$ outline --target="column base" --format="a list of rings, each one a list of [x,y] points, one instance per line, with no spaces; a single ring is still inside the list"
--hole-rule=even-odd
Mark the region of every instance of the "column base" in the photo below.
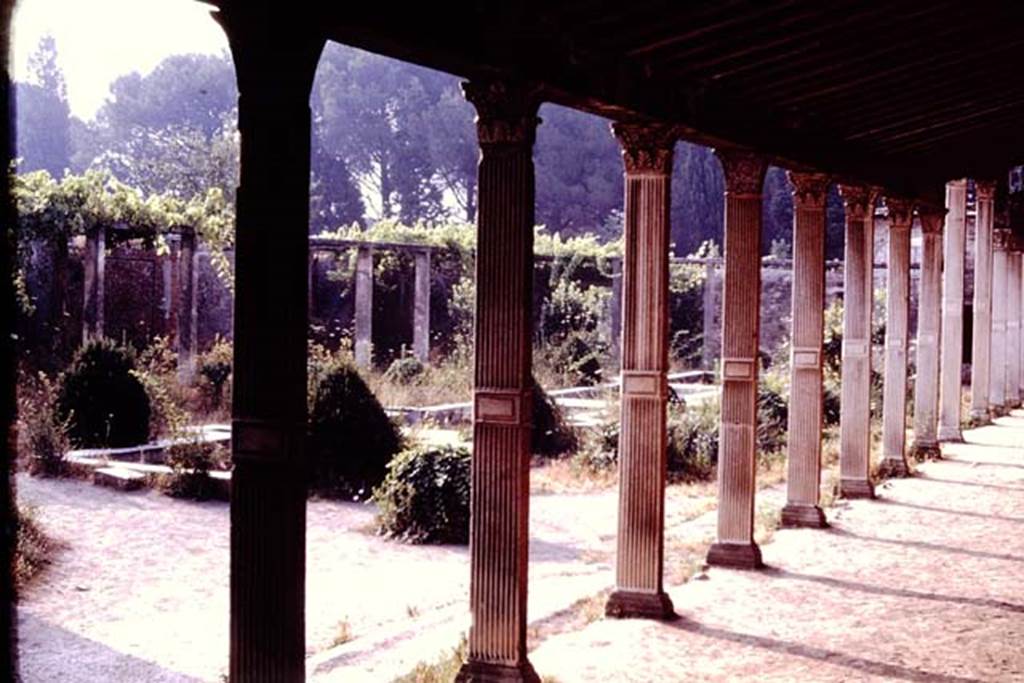
[[[605,615],[612,618],[642,618],[669,621],[678,619],[672,601],[665,592],[653,593],[644,593],[625,590],[616,590],[611,594],[605,607]]]
[[[937,442],[925,442],[923,443],[914,443],[911,448],[911,455],[916,461],[921,462],[929,460],[938,460],[942,459],[942,452]]]
[[[988,411],[982,411],[972,410],[969,420],[969,426],[972,428],[984,427],[992,424],[991,416],[989,415]]]
[[[750,543],[716,543],[711,546],[706,559],[707,565],[739,569],[760,569],[765,567],[760,550],[756,543]]]
[[[990,405],[989,412],[993,418],[997,418],[1006,416],[1009,412],[1005,405]]]
[[[841,479],[839,489],[839,497],[846,499],[872,499],[876,498],[873,485],[871,481],[866,479]]]
[[[938,432],[938,439],[940,443],[962,443],[963,439],[962,432],[959,427],[946,427],[940,425]]]
[[[911,473],[907,463],[904,459],[894,458],[883,458],[879,465],[878,472],[879,477],[884,478],[904,478],[909,477]]]
[[[787,528],[827,528],[829,525],[822,509],[816,505],[797,504],[787,503],[782,510],[781,515],[781,526]]]
[[[525,659],[519,666],[512,666],[471,660],[462,666],[455,679],[456,683],[540,683],[541,679],[535,671],[529,661]]]

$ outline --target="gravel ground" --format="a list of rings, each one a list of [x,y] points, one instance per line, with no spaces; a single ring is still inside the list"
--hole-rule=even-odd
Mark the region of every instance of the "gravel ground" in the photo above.
[[[933,681],[947,683],[970,681],[1024,681],[1024,412],[1018,411],[994,425],[967,433],[968,443],[944,446],[945,460],[921,465],[915,478],[888,482],[879,489],[879,500],[846,502],[829,511],[831,530],[781,530],[763,550],[769,571],[753,572],[712,569],[670,592],[681,618],[675,623],[599,620],[582,629],[548,639],[530,656],[537,670],[564,683],[579,681]]]

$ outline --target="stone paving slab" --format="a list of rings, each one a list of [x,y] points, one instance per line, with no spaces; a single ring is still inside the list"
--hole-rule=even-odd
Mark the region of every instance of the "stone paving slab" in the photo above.
[[[1020,410],[991,426],[966,433],[967,443],[943,446],[946,460],[921,465],[915,478],[887,482],[878,488],[879,500],[844,502],[828,511],[831,530],[781,530],[763,550],[768,571],[754,572],[714,569],[669,592],[682,618],[674,623],[600,620],[579,631],[552,637],[530,655],[537,671],[565,683],[576,681],[934,681],[945,683],[1024,680],[1024,414]]]

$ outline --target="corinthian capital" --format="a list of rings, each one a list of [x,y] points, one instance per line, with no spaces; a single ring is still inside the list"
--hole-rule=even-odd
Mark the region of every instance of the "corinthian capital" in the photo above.
[[[767,168],[767,164],[764,158],[754,153],[742,150],[728,149],[716,149],[715,154],[719,159],[724,172],[726,192],[730,194],[743,195],[758,195],[762,193],[763,183]]]
[[[507,144],[520,144],[533,145],[536,127],[540,121],[536,114],[541,100],[538,86],[493,79],[466,82],[462,84],[464,96],[477,110],[476,124],[480,145]]]
[[[792,193],[795,206],[799,208],[818,209],[825,209],[827,195],[830,179],[828,174],[796,172],[791,171],[787,174],[793,189]]]
[[[978,200],[992,201],[995,195],[997,183],[995,181],[987,180],[977,180],[975,184],[976,190],[976,195]]]
[[[875,204],[878,194],[878,189],[870,186],[841,184],[838,189],[844,204],[847,220],[862,221],[873,218]]]
[[[672,172],[673,155],[674,147],[678,137],[678,127],[669,124],[655,123],[635,123],[617,122],[612,124],[612,131],[622,147],[622,154],[626,173],[650,173],[668,175]]]
[[[912,223],[914,203],[912,201],[894,197],[886,197],[886,206],[888,210],[889,218],[889,229],[909,229]]]
[[[941,233],[943,227],[943,223],[946,211],[931,207],[919,207],[918,211],[921,224],[922,232],[928,234],[934,234]]]

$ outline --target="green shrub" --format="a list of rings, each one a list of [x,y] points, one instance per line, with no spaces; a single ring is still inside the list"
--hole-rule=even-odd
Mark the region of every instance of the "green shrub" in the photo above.
[[[757,421],[757,440],[758,452],[763,454],[779,452],[785,448],[788,426],[788,401],[783,392],[764,382],[759,385],[758,392]]]
[[[470,498],[470,450],[460,447],[442,446],[412,448],[402,452],[390,462],[385,480],[374,490],[373,499],[378,506],[378,530],[382,535],[413,543],[466,544],[469,536]]]
[[[87,344],[76,353],[71,365],[61,378],[58,400],[58,413],[61,420],[70,420],[70,436],[73,443],[85,447],[120,447],[142,444],[148,441],[151,410],[149,398],[143,385],[134,373],[134,362],[131,352],[109,340],[97,340]]]
[[[164,477],[160,486],[166,494],[173,497],[197,500],[206,500],[217,497],[218,487],[210,475],[211,470],[220,469],[230,456],[223,445],[205,442],[196,440],[176,443],[167,448],[166,464],[171,467],[172,473]]]
[[[34,379],[25,382],[26,387],[20,399],[19,413],[21,417],[21,434],[28,463],[28,470],[31,474],[46,476],[59,476],[64,473],[65,455],[71,449],[68,434],[71,422],[58,414],[56,403],[57,399],[57,388],[52,380],[44,373],[40,372]]]
[[[566,423],[564,416],[554,400],[549,397],[536,381],[533,382],[532,413],[533,428],[531,442],[531,450],[534,455],[550,458],[561,456],[575,451],[578,447],[578,439],[574,429]]]
[[[393,382],[400,385],[406,385],[410,384],[422,376],[425,370],[424,364],[414,356],[410,355],[405,355],[393,361],[384,374],[386,380]]]
[[[824,385],[823,396],[823,419],[825,427],[835,426],[840,423],[841,413],[841,398],[840,387],[826,381]]]
[[[592,386],[600,383],[603,379],[603,371],[601,359],[607,355],[607,344],[603,342],[595,343],[593,334],[571,333],[556,344],[550,345],[547,352],[548,362],[552,367],[557,369],[566,383],[573,386]]]
[[[52,556],[55,549],[55,544],[43,531],[36,521],[33,509],[18,505],[16,509],[17,523],[17,538],[13,563],[13,578],[18,589],[24,589],[52,560]]]
[[[150,402],[149,435],[160,436],[177,432],[189,422],[189,415],[186,408],[189,399],[187,389],[179,382],[177,372],[177,354],[166,336],[155,338],[151,344],[140,353],[133,373],[143,385]]]
[[[680,410],[670,409],[667,433],[667,467],[670,478],[674,481],[693,482],[713,479],[718,458],[720,409],[717,401],[706,401]]]
[[[310,375],[315,378],[310,416],[311,491],[329,497],[349,497],[365,498],[385,478],[388,463],[402,448],[401,435],[359,373],[346,359],[334,359],[324,367],[311,370]]]
[[[199,387],[207,410],[216,411],[224,407],[230,395],[230,382],[233,360],[233,345],[230,341],[217,336],[209,350],[200,355],[198,359]]]

